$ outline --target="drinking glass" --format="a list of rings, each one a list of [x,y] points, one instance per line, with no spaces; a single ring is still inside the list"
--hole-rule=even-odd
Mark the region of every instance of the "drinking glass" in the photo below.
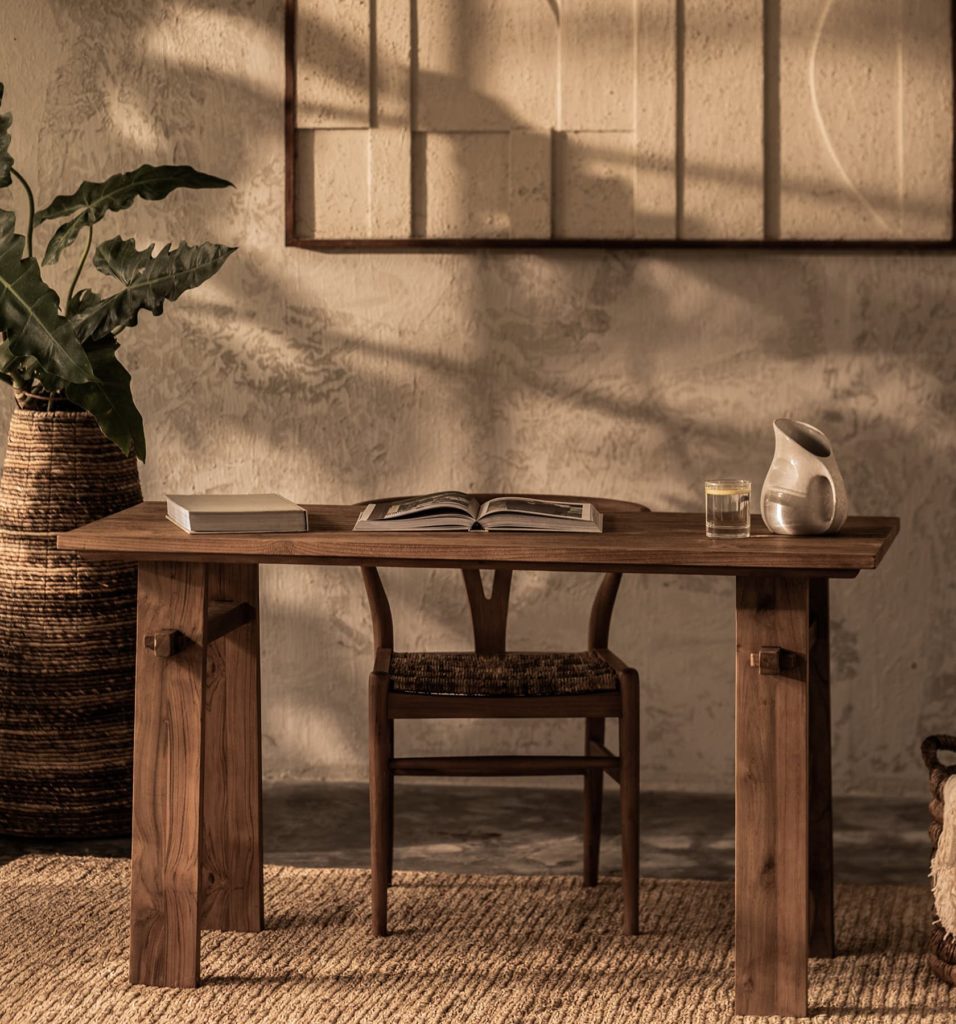
[[[734,539],[750,537],[750,505],[751,481],[742,479],[715,479],[705,481],[705,505],[706,535],[711,538]]]

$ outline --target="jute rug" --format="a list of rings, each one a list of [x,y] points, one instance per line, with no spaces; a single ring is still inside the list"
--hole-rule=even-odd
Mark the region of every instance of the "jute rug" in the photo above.
[[[362,871],[268,867],[266,878],[267,931],[253,935],[206,932],[202,941],[203,986],[190,991],[130,987],[127,982],[128,861],[30,856],[0,868],[0,1019],[5,1024],[122,1024],[136,1022],[404,1024],[618,1024],[709,1024],[733,1020],[732,885],[724,883],[646,880],[642,885],[643,935],[626,939],[619,934],[619,882],[610,878],[591,891],[570,877],[504,877],[398,873],[390,902],[395,935],[376,940],[368,932],[368,876]],[[838,894],[839,958],[811,963],[810,998],[816,1020],[892,1024],[917,1021],[938,1024],[956,1021],[956,997],[924,967],[923,950],[930,919],[928,892],[908,887],[842,887]]]

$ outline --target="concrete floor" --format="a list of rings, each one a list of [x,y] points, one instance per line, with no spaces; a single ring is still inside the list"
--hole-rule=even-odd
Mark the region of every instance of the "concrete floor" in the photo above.
[[[398,781],[396,799],[396,869],[475,873],[574,873],[580,870],[582,798],[576,790],[538,787],[456,785]],[[286,865],[364,867],[368,865],[367,789],[359,783],[281,783],[268,783],[264,789],[264,841],[266,862]],[[835,856],[837,880],[862,883],[924,884],[927,878],[930,849],[927,834],[928,814],[925,802],[842,797],[835,804]],[[649,877],[728,879],[733,877],[733,802],[731,797],[642,792],[641,873]],[[0,863],[33,851],[128,857],[129,841],[43,842],[0,837]],[[617,791],[611,783],[605,793],[602,871],[610,873],[620,870]]]

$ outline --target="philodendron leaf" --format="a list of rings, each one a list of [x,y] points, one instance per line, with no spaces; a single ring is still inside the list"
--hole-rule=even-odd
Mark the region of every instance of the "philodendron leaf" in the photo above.
[[[217,272],[235,248],[209,243],[193,246],[182,243],[174,251],[168,245],[153,256],[153,244],[141,251],[136,250],[135,241],[117,236],[100,244],[94,254],[94,265],[101,272],[122,282],[124,287],[115,294],[91,303],[84,298],[83,305],[72,318],[77,335],[81,341],[136,324],[139,312],[144,308],[158,316],[163,310],[164,301],[175,300],[184,292],[201,284]]]
[[[71,195],[60,195],[36,214],[36,223],[69,217],[55,232],[47,246],[43,261],[44,265],[57,262],[64,250],[72,244],[83,227],[98,222],[109,212],[127,208],[137,199],[160,200],[179,187],[196,189],[232,187],[230,182],[198,171],[187,165],[152,166],[147,164],[133,171],[115,175],[102,182],[85,182]]]
[[[11,138],[9,129],[12,123],[12,115],[8,113],[0,113],[0,187],[7,187],[11,185],[12,181],[11,171],[13,166],[13,159],[8,152]],[[0,82],[0,105],[2,105],[4,86]]]
[[[56,379],[63,384],[95,381],[94,371],[71,323],[59,314],[57,296],[42,280],[37,262],[32,258],[24,259],[25,238],[12,230],[8,214],[0,218],[0,330],[6,334],[8,353],[24,360],[35,360],[47,380]]]
[[[105,436],[111,440],[127,455],[134,452],[141,461],[145,461],[145,438],[142,418],[133,401],[130,385],[130,375],[116,357],[117,341],[108,333],[88,346],[87,350],[97,378],[97,382],[68,385],[65,390],[68,399],[92,413]]]
[[[74,327],[77,318],[88,312],[99,303],[103,301],[102,297],[90,289],[80,289],[70,298],[66,312],[68,318],[74,321]]]
[[[0,209],[0,246],[3,246],[13,234],[16,220],[15,215],[12,211]]]

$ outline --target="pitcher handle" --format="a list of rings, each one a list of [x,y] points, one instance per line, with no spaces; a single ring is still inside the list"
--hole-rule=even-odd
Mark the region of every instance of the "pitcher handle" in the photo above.
[[[829,532],[832,528],[838,512],[837,503],[838,492],[831,473],[826,464],[821,462],[819,465],[819,476],[826,480],[830,488],[831,496],[831,514],[828,521],[824,533]]]

